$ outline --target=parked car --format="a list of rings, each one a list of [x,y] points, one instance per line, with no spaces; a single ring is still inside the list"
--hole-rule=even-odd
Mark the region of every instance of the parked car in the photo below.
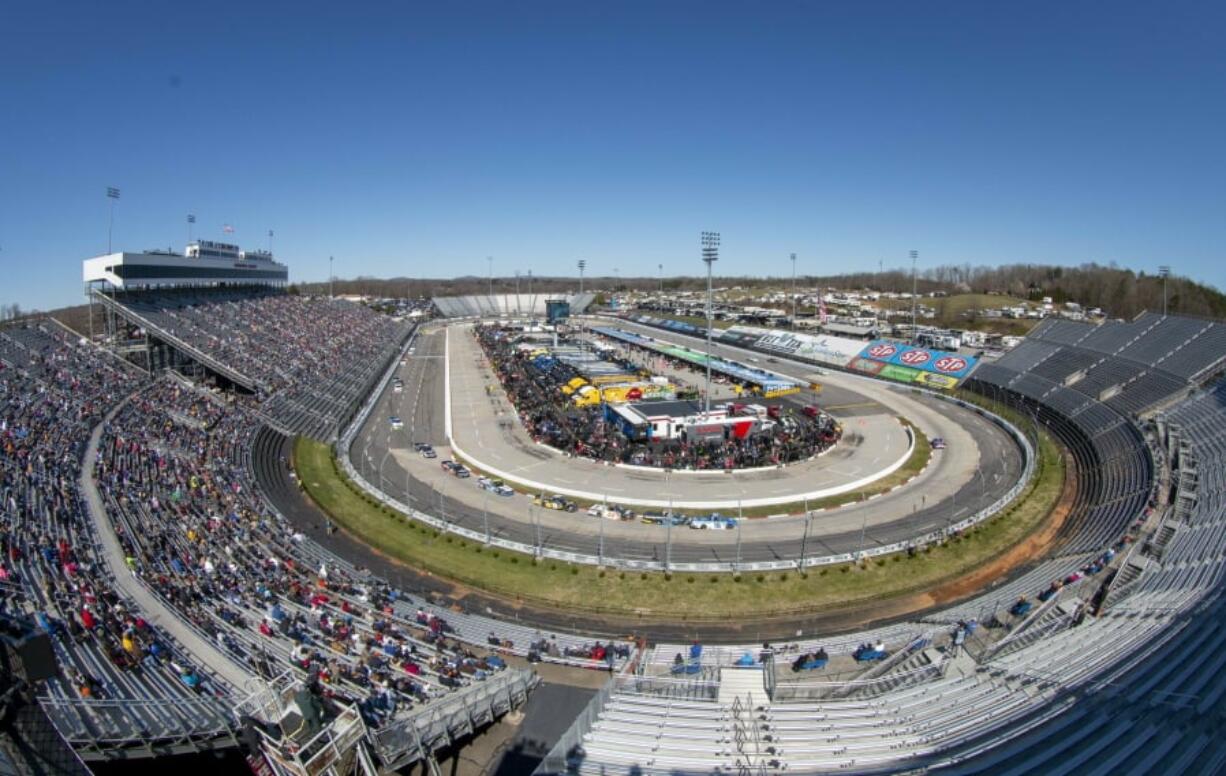
[[[453,460],[441,461],[442,468],[454,476],[462,479],[470,477],[470,471],[462,464]]]
[[[437,454],[430,444],[423,443],[416,443],[414,446],[416,451],[420,453],[425,459],[436,459]]]
[[[556,494],[552,495],[539,494],[533,498],[533,503],[544,508],[548,509],[573,513],[577,511],[577,506],[574,502]]]
[[[480,488],[499,496],[509,497],[514,495],[514,490],[509,487],[501,479],[493,479],[486,477],[482,477],[478,479],[477,483]]]

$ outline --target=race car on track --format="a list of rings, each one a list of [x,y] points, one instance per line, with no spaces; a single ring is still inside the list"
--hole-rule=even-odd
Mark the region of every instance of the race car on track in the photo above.
[[[686,524],[688,520],[686,517],[665,512],[644,512],[641,517],[641,522],[650,525],[666,525],[681,526]]]
[[[449,473],[458,478],[469,478],[471,473],[464,465],[456,461],[450,460],[441,462],[441,467]]]
[[[478,486],[483,489],[499,496],[509,497],[514,495],[514,490],[509,487],[501,479],[491,479],[487,477],[480,477],[477,482]]]
[[[403,421],[397,416],[389,416],[389,422],[391,430],[396,431],[403,429],[404,425]]]
[[[533,503],[544,508],[554,510],[568,512],[577,512],[577,507],[574,502],[556,494],[552,495],[539,494],[533,498]]]
[[[421,454],[424,458],[433,459],[437,457],[437,454],[430,444],[418,442],[414,444],[414,449]]]
[[[713,514],[708,516],[694,517],[689,520],[689,526],[691,529],[712,530],[727,530],[737,528],[737,518],[725,517],[717,514]]]
[[[946,449],[946,443],[944,439],[940,437],[935,438],[931,439],[930,444],[931,448],[935,450],[941,450]]]
[[[633,511],[625,507],[616,505],[594,504],[587,509],[587,514],[593,516],[616,520],[629,520],[633,519],[634,515]]]

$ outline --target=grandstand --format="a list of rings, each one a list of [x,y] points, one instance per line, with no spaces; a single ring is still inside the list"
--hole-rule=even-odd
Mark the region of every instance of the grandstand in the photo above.
[[[259,261],[249,262],[236,246],[212,243],[189,245],[186,258],[171,254],[120,254],[86,261],[84,273],[89,289],[91,329],[97,306],[104,326],[103,339],[112,349],[151,374],[168,369],[223,382],[262,398],[258,413],[279,429],[323,439],[333,439],[410,333],[411,326],[347,301],[291,295],[284,292],[285,265],[279,263],[275,279],[246,276],[274,263],[270,254],[259,252]],[[167,277],[133,283],[131,271],[120,271],[136,262],[174,265],[160,270]],[[233,254],[236,276],[214,277],[216,260],[196,255],[205,250]]]
[[[293,432],[330,436],[349,426],[412,332],[350,303],[288,296],[273,288],[95,289],[107,322],[101,348],[50,320],[33,320],[0,331],[0,616],[32,619],[52,639],[57,675],[39,685],[37,701],[62,737],[87,761],[234,747],[252,723],[269,759],[284,753],[276,723],[304,719],[294,698],[314,698],[326,723],[282,773],[344,748],[360,761],[396,769],[423,759],[525,701],[536,679],[505,664],[509,654],[576,666],[621,668],[543,763],[540,773],[863,772],[925,769],[955,772],[1215,772],[1226,763],[1220,703],[1226,689],[1222,581],[1226,550],[1226,387],[1214,381],[1226,357],[1220,324],[1150,315],[1097,327],[1046,321],[1013,352],[970,373],[966,388],[1010,404],[1050,430],[1069,452],[1077,488],[1054,553],[1018,577],[965,602],[864,632],[769,646],[660,644],[636,656],[627,642],[606,643],[440,608],[414,592],[400,590],[300,534],[281,514],[298,487],[286,462]]]
[[[584,313],[595,298],[594,293],[558,294],[513,294],[493,294],[445,297],[435,297],[432,302],[439,315],[445,318],[479,318],[488,317],[511,318],[527,317],[532,318],[546,318],[549,301],[565,301],[569,306],[570,314],[576,315]]]
[[[1225,634],[1220,584],[1226,553],[1224,457],[1226,448],[1226,391],[1221,383],[1202,391],[1189,378],[1216,372],[1226,354],[1219,348],[1184,360],[1183,380],[1149,381],[1140,408],[1164,408],[1144,428],[1112,401],[1042,376],[1038,367],[1069,347],[1099,355],[1087,364],[1133,362],[1139,375],[1164,374],[1163,363],[1217,326],[1189,320],[1161,321],[1146,316],[1089,338],[1090,328],[1048,323],[1000,363],[982,365],[967,386],[1032,414],[1064,442],[1074,461],[1079,490],[1059,546],[1051,558],[1005,586],[917,621],[847,636],[771,646],[745,645],[694,651],[689,645],[658,645],[634,676],[619,678],[606,687],[546,759],[537,773],[886,772],[921,769],[955,773],[1090,773],[1218,772],[1226,762],[1220,710],[1226,682],[1220,669]],[[879,664],[856,662],[866,643],[886,656]],[[786,672],[787,663],[814,667],[813,675]]]

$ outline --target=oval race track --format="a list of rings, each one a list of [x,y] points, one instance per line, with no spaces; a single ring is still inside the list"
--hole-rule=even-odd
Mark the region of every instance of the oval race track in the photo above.
[[[612,521],[530,507],[528,497],[497,498],[476,487],[475,480],[458,480],[444,474],[438,464],[449,455],[444,420],[444,332],[438,327],[419,333],[406,366],[400,368],[405,390],[397,395],[388,386],[352,445],[352,461],[365,477],[388,494],[456,525],[496,537],[567,552],[670,563],[741,562],[799,560],[803,548],[806,557],[854,552],[906,540],[945,527],[996,501],[1022,474],[1023,458],[1014,441],[999,427],[975,413],[904,388],[871,380],[872,393],[882,401],[866,401],[856,386],[869,381],[846,375],[825,376],[822,403],[849,429],[868,413],[885,413],[884,403],[915,403],[911,412],[924,414],[925,432],[950,438],[951,450],[934,453],[928,469],[909,485],[866,502],[814,514],[807,531],[803,516],[743,521],[740,531],[703,531]],[[814,367],[782,360],[771,368],[796,378],[814,373]],[[440,460],[425,460],[411,450],[413,442],[428,442],[438,449]],[[578,462],[562,459],[549,463],[563,477]],[[745,359],[737,349],[714,345],[716,356]],[[386,420],[393,414],[404,419],[406,430],[392,432]],[[976,452],[959,463],[952,454],[959,444]],[[669,340],[698,345],[698,340],[670,333]],[[641,487],[667,489],[667,482],[645,482]],[[943,488],[949,491],[944,498],[927,497]],[[644,330],[622,322],[623,328]]]

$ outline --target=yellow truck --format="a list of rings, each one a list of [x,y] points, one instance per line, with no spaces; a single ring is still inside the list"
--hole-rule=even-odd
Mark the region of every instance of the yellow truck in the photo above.
[[[584,378],[580,377],[576,377],[571,379],[568,383],[561,387],[561,391],[566,395],[571,395],[580,388],[588,384]]]
[[[572,401],[576,407],[585,407],[599,405],[601,402],[601,391],[590,385],[585,385],[576,390],[572,396]]]

